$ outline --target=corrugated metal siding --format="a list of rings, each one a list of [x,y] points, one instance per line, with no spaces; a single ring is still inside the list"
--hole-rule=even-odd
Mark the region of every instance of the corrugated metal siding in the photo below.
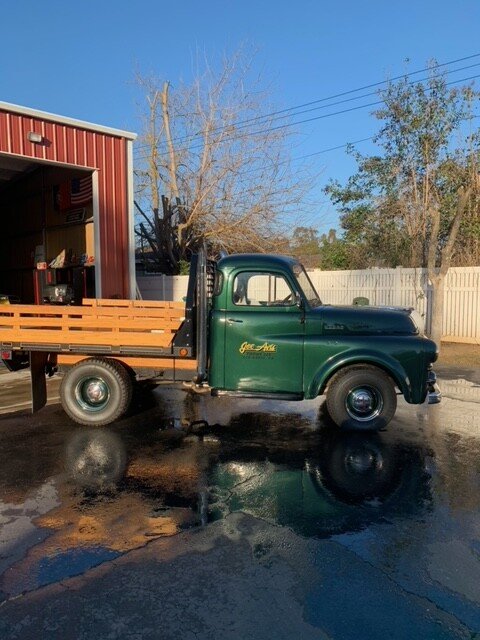
[[[95,231],[100,233],[102,288],[102,297],[118,296],[124,298],[129,296],[128,223],[128,182],[126,158],[127,139],[123,138],[11,112],[7,110],[0,110],[0,152],[24,156],[25,158],[62,163],[98,171],[99,196],[99,216],[100,228]],[[32,131],[40,133],[44,139],[44,143],[40,144],[31,143],[26,136]]]

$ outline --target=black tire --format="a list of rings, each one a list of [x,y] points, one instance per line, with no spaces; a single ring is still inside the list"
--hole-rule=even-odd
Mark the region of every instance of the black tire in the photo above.
[[[336,430],[337,437],[333,438],[319,464],[321,472],[322,485],[339,501],[349,504],[360,504],[374,499],[384,501],[393,493],[400,483],[403,466],[402,456],[398,454],[394,447],[382,441],[380,434],[343,432]]]
[[[384,428],[392,419],[396,411],[397,401],[394,381],[384,371],[374,367],[364,366],[356,366],[344,369],[335,375],[328,386],[326,402],[328,411],[334,422],[342,428],[365,431],[374,431]]]
[[[128,409],[132,398],[133,384],[127,369],[119,362],[113,359],[89,358],[80,362],[69,369],[63,378],[60,390],[61,403],[66,413],[76,422],[83,425],[98,426],[107,425],[122,417]]]

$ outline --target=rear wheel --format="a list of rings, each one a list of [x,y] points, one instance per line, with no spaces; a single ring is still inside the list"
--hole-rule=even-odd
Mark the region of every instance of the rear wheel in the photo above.
[[[334,422],[339,426],[344,428],[369,431],[381,429],[387,425],[393,417],[396,411],[397,401],[394,382],[383,370],[366,366],[364,367],[352,367],[341,371],[332,379],[327,390],[327,409]]]
[[[80,362],[67,371],[62,381],[60,392],[62,405],[67,414],[75,421],[80,424],[101,426],[109,424],[124,415],[130,404],[132,396],[132,380],[126,368],[119,362],[113,359],[89,358]]]

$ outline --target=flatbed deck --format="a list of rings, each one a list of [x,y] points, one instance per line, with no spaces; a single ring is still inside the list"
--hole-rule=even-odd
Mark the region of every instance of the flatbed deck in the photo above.
[[[3,350],[16,349],[64,354],[154,356],[172,356],[171,344],[185,317],[185,305],[179,302],[96,299],[84,299],[82,306],[36,305],[5,305],[0,307],[0,345]]]

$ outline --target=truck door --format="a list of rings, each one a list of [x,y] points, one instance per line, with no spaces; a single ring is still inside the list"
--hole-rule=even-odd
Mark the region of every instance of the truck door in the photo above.
[[[235,391],[294,394],[300,395],[303,390],[303,364],[304,318],[303,310],[297,306],[295,296],[296,292],[293,284],[283,274],[266,271],[242,271],[232,275],[232,284],[226,306],[225,363],[225,389]]]

